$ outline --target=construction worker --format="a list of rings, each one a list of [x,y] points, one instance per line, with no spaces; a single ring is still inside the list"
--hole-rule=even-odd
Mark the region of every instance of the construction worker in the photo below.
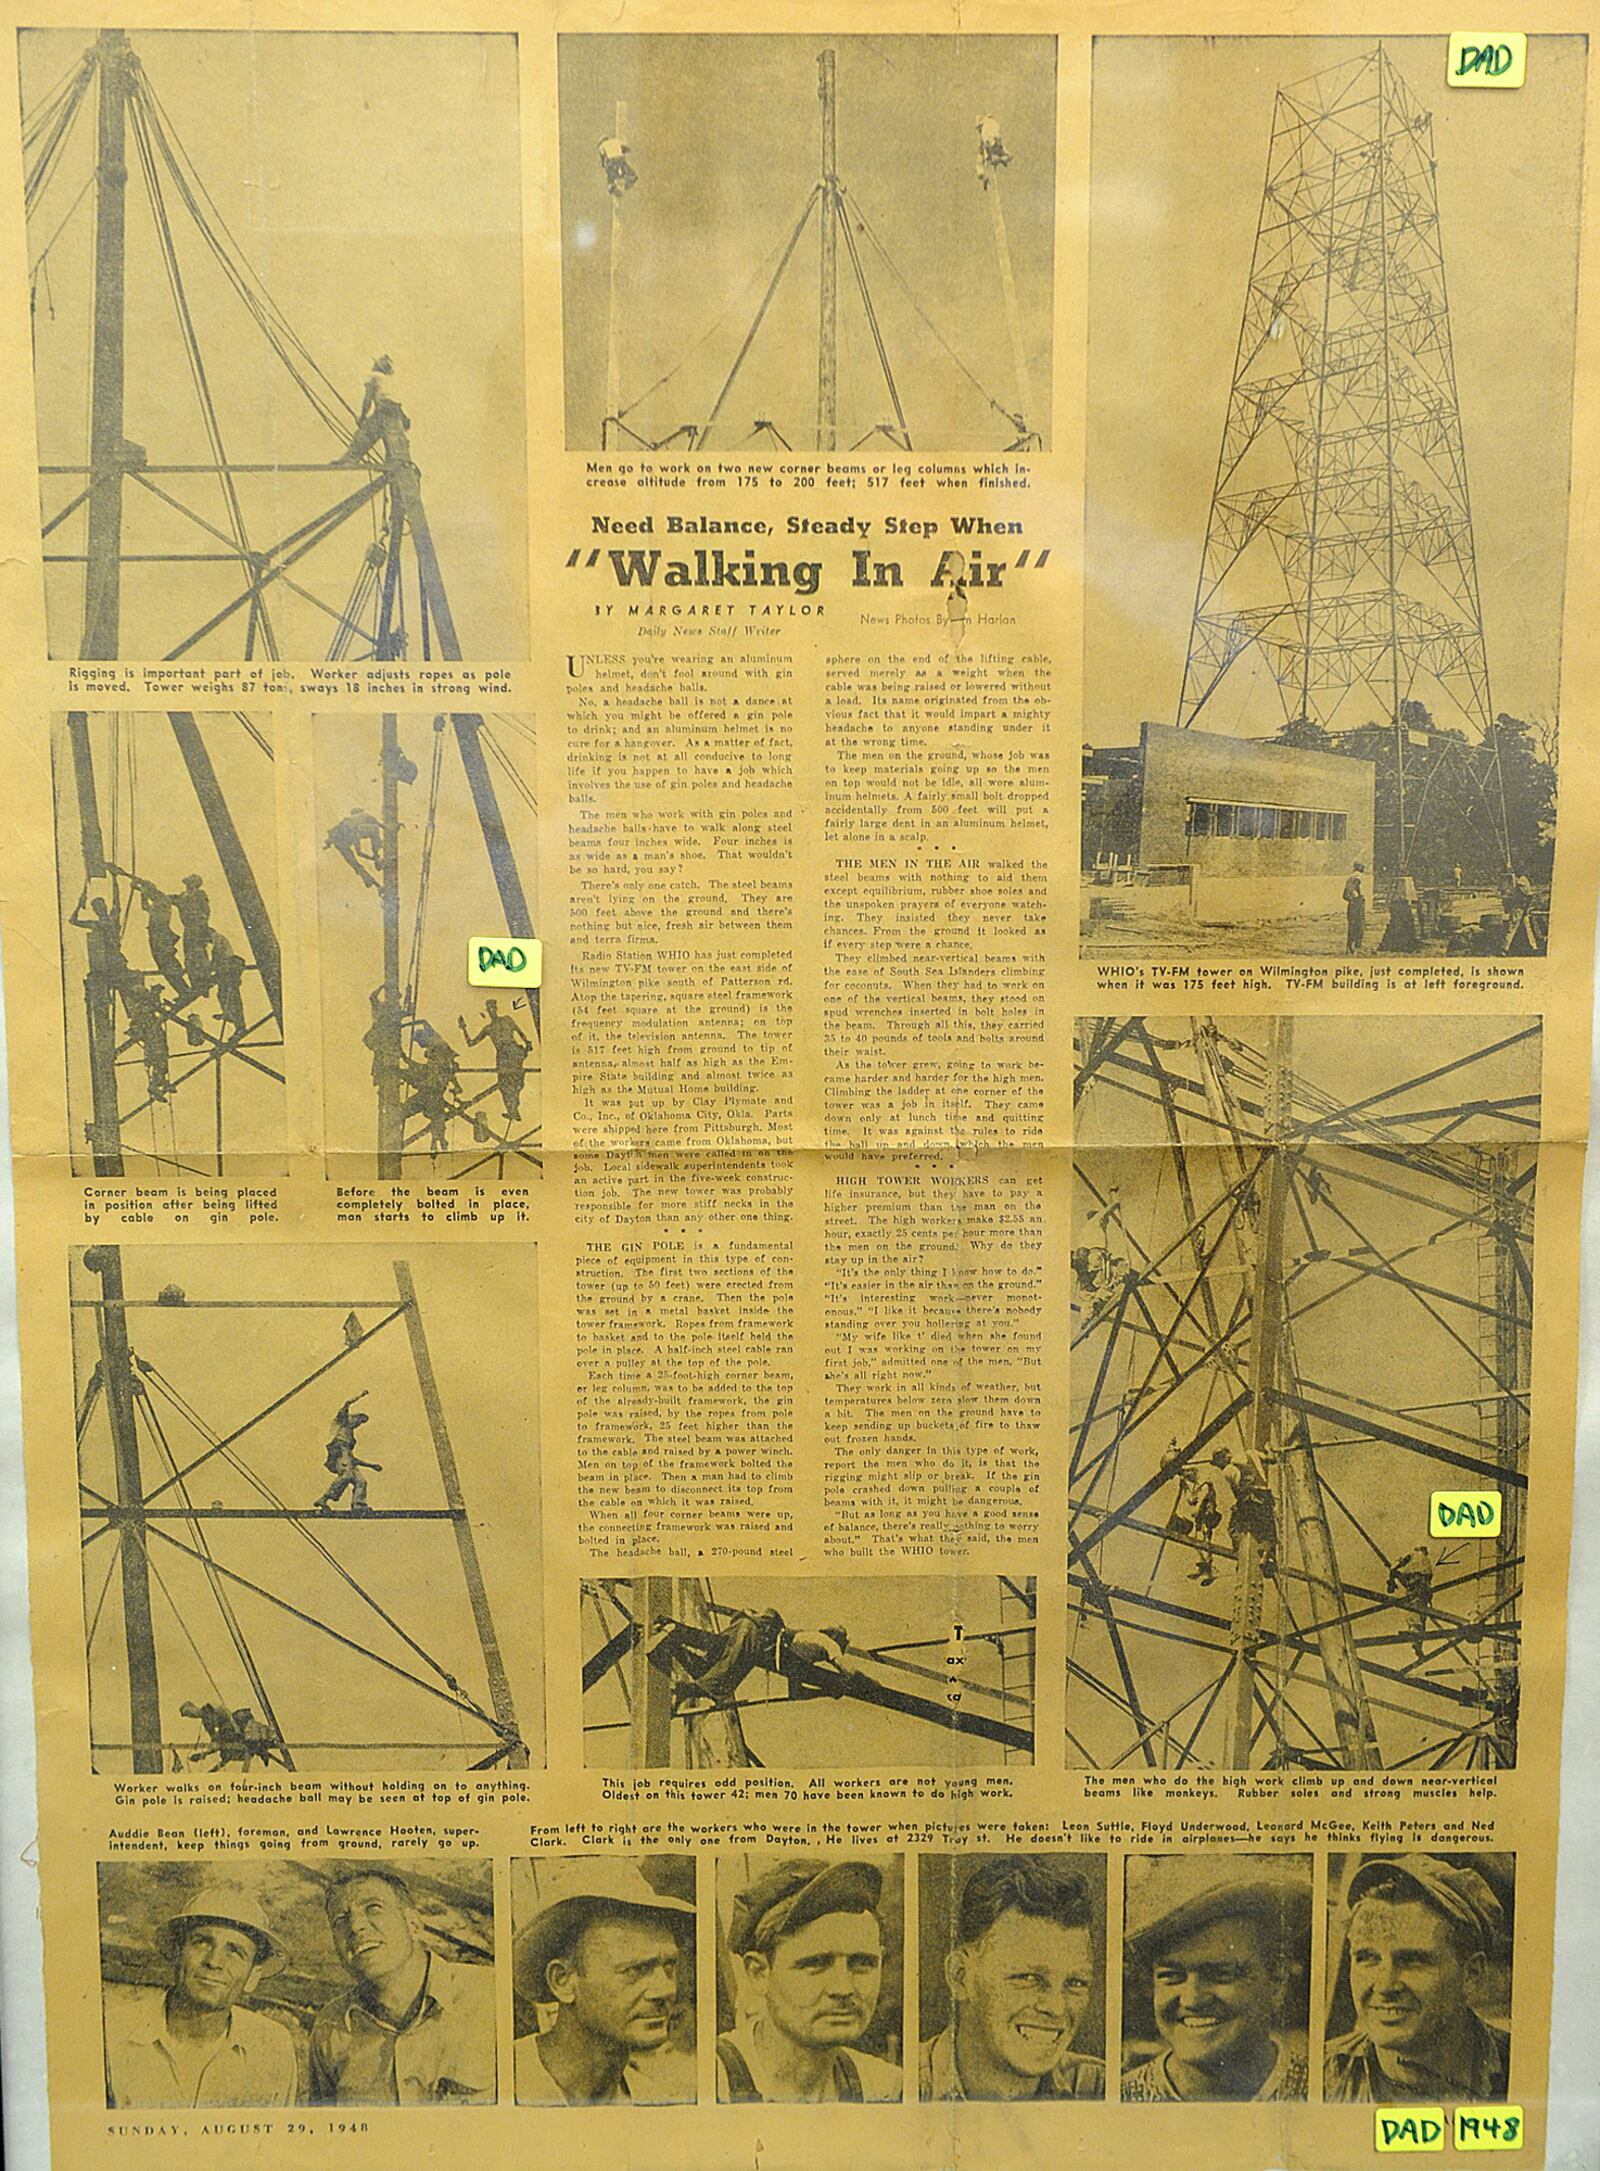
[[[997,172],[1010,164],[1010,156],[1005,147],[999,122],[991,115],[979,115],[976,121],[979,144],[977,163],[977,174],[984,188],[988,188]]]
[[[172,1088],[166,1012],[143,972],[130,972],[124,986],[124,999],[131,1039],[138,1048],[146,1070],[149,1097],[155,1101],[164,1101],[171,1097]]]
[[[183,886],[174,901],[183,934],[183,960],[185,976],[193,993],[204,994],[211,983],[210,963],[212,940],[210,900],[200,874],[193,873],[185,876]]]
[[[1278,1533],[1275,1502],[1269,1470],[1263,1457],[1253,1448],[1245,1447],[1229,1465],[1235,1488],[1228,1532],[1236,1544],[1246,1536],[1254,1537],[1261,1549],[1261,1570],[1269,1578],[1277,1574]]]
[[[1413,1647],[1416,1660],[1420,1662],[1425,1655],[1424,1639],[1432,1612],[1435,1564],[1427,1546],[1420,1545],[1392,1563],[1385,1587],[1389,1594],[1398,1594],[1399,1607],[1410,1616]]]
[[[362,1043],[372,1053],[371,1076],[374,1084],[381,1082],[387,1068],[398,1070],[401,1059],[401,1036],[405,1015],[405,1007],[398,997],[392,999],[380,985],[370,992],[371,1023]]]
[[[1367,904],[1363,881],[1365,869],[1363,862],[1356,862],[1342,892],[1346,911],[1347,930],[1346,953],[1352,955],[1359,954],[1364,946],[1367,912]]]
[[[429,1128],[429,1151],[435,1155],[447,1149],[449,1119],[466,1111],[457,1087],[459,1061],[452,1047],[426,1021],[418,1021],[415,1041],[423,1050],[420,1061],[414,1058],[405,1066],[412,1097],[402,1105],[402,1116],[422,1115]]]
[[[1186,1496],[1194,1534],[1200,1555],[1189,1577],[1207,1587],[1215,1580],[1214,1546],[1217,1532],[1226,1517],[1231,1524],[1236,1495],[1235,1482],[1228,1466],[1228,1450],[1220,1447],[1212,1457],[1189,1462],[1180,1476],[1180,1497]]]
[[[178,930],[174,920],[175,900],[151,881],[131,875],[127,877],[139,896],[146,914],[146,939],[153,964],[181,1000],[186,1000],[192,993],[180,963]]]
[[[630,146],[613,134],[601,140],[597,150],[608,190],[614,196],[619,196],[636,185],[638,177],[630,162]]]
[[[376,358],[365,384],[357,425],[345,453],[332,464],[339,466],[358,466],[381,439],[387,451],[403,458],[408,450],[403,437],[411,422],[404,409],[392,357],[385,353]]]
[[[240,1037],[247,1031],[242,992],[242,979],[247,963],[233,947],[227,936],[219,930],[213,934],[209,959],[212,986],[224,1034]]]
[[[121,945],[121,929],[107,899],[98,896],[91,901],[86,888],[70,918],[69,925],[86,932],[87,974],[91,992],[109,1001],[123,993],[130,974],[129,964]]]
[[[325,837],[325,848],[335,849],[368,887],[381,888],[379,877],[383,866],[383,827],[376,817],[358,807],[335,823]]]
[[[354,1515],[368,1515],[367,1483],[362,1471],[380,1469],[381,1465],[361,1460],[355,1453],[357,1429],[368,1421],[368,1414],[354,1410],[352,1397],[340,1405],[334,1417],[332,1429],[325,1451],[325,1464],[333,1479],[313,1505],[320,1510],[330,1509],[347,1490],[351,1495],[349,1512]]]
[[[264,1768],[270,1764],[273,1751],[280,1746],[279,1737],[247,1707],[232,1710],[215,1703],[196,1704],[187,1701],[180,1705],[181,1716],[199,1720],[208,1737],[206,1746],[190,1754],[190,1764],[200,1764],[215,1754],[219,1771],[237,1763],[247,1771],[258,1757]]]
[[[479,1032],[469,1034],[464,1017],[457,1015],[466,1048],[474,1047],[487,1038],[495,1055],[496,1081],[508,1124],[521,1118],[521,1098],[532,1041],[514,1017],[500,1014],[497,999],[486,998],[486,1022]]]
[[[674,1683],[674,1708],[691,1701],[716,1707],[731,1704],[747,1676],[757,1669],[777,1670],[778,1643],[784,1632],[784,1621],[775,1608],[737,1612],[724,1628],[712,1633],[709,1650],[697,1657],[676,1646],[672,1653],[688,1678]]]

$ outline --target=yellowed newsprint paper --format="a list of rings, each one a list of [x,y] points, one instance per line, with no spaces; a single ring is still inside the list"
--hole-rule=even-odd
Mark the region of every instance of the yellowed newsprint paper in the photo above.
[[[650,5],[135,0],[114,14],[6,0],[0,46],[4,947],[26,1477],[7,1551],[29,1592],[48,2119],[26,2161],[65,2170],[570,2164],[640,2171],[1362,2167],[1394,2152],[1546,2162],[1597,836],[1592,8],[1575,0],[1478,22],[1434,6]]]

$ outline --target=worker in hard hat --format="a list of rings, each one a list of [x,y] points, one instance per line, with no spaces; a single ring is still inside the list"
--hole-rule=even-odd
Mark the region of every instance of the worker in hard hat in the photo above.
[[[979,143],[977,171],[981,183],[987,189],[998,171],[1011,163],[1010,156],[1005,147],[999,122],[991,115],[979,115],[976,121]]]
[[[507,1124],[521,1119],[521,1099],[532,1042],[517,1020],[508,1013],[501,1014],[497,1000],[490,996],[485,1003],[486,1018],[483,1027],[475,1033],[469,1032],[464,1016],[458,1016],[458,1023],[468,1049],[487,1039],[494,1053],[497,1089],[502,1100]]]
[[[410,419],[404,408],[394,363],[386,352],[376,357],[365,384],[356,429],[344,453],[333,465],[353,466],[361,463],[381,440],[389,451],[404,451],[404,432],[409,429]]]
[[[382,870],[384,833],[381,822],[364,809],[357,807],[334,824],[325,837],[325,848],[335,850],[368,887],[379,888],[378,874]]]

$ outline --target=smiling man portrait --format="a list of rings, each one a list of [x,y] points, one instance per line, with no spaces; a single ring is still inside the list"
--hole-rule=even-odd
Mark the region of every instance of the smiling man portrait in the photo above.
[[[311,2099],[320,2104],[465,2106],[496,2101],[496,2006],[493,1967],[449,1960],[427,1943],[423,1920],[404,1875],[378,1863],[349,1865],[334,1873],[323,1896],[333,1948],[352,1985],[322,2007],[311,2030]]]
[[[1095,1897],[1084,1873],[1049,1855],[980,1857],[951,1896],[949,1944],[942,1966],[952,2008],[948,2025],[921,2045],[918,2090],[923,2101],[1104,2097],[1104,2061],[1072,2048],[1100,1985],[1094,1940]],[[925,1945],[941,1931],[929,1908],[925,1884],[922,1933]]]
[[[1161,2049],[1123,2074],[1123,2101],[1242,2101],[1305,2100],[1309,2088],[1306,2060],[1285,2022],[1291,1981],[1303,1985],[1310,1940],[1310,1871],[1301,1857],[1168,1856],[1129,1864],[1124,1951],[1151,2008]]]
[[[1369,1858],[1356,1867],[1345,1888],[1345,1940],[1349,1993],[1357,2025],[1326,2043],[1323,2095],[1332,2102],[1502,2103],[1508,2097],[1510,2038],[1482,2016],[1494,1960],[1507,1941],[1504,1907],[1489,1881],[1473,1867],[1426,1855]]]

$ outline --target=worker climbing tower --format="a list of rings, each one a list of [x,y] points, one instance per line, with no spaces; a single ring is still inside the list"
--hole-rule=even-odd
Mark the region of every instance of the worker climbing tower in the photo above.
[[[1139,1760],[1152,1767],[1497,1768],[1516,1763],[1522,1549],[1527,1479],[1538,1027],[1520,1025],[1435,1035],[1415,1073],[1405,1052],[1359,1069],[1366,1090],[1350,1099],[1347,1038],[1325,1021],[1131,1018],[1083,1021],[1075,1102],[1072,1376],[1066,1721],[1072,1761],[1096,1769]],[[1457,1546],[1426,1545],[1434,1489],[1491,1485],[1504,1503],[1500,1533]],[[1405,1364],[1393,1369],[1395,1320],[1404,1321]]]
[[[1336,734],[1378,724],[1392,731],[1399,803],[1391,837],[1379,837],[1380,865],[1404,872],[1439,802],[1465,803],[1502,869],[1509,861],[1453,348],[1431,122],[1382,46],[1279,91],[1175,721],[1265,736],[1295,721]]]

